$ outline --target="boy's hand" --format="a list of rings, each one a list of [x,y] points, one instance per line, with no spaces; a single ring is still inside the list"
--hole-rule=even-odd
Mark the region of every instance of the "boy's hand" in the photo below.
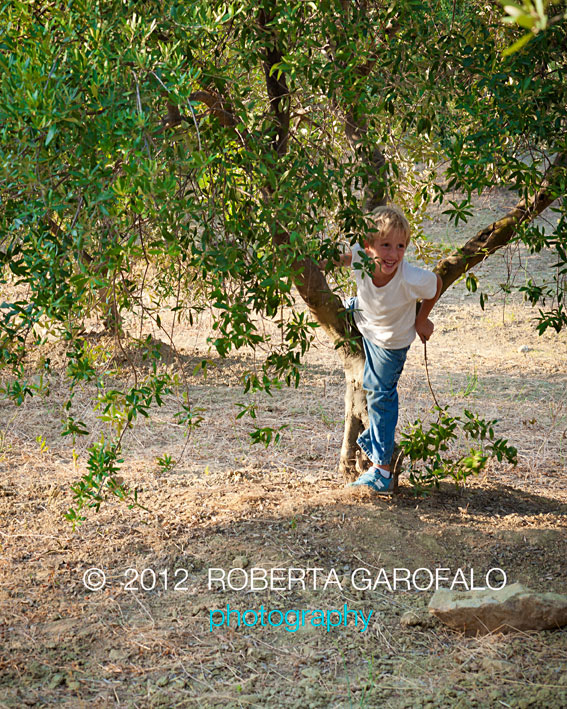
[[[352,253],[344,253],[339,256],[339,258],[332,261],[332,265],[343,267],[349,267],[352,262]],[[325,271],[330,261],[325,259],[317,262],[319,269]]]
[[[427,317],[431,311],[435,303],[440,296],[443,284],[439,275],[437,275],[437,288],[435,296],[430,299],[424,299],[419,306],[415,322],[415,329],[420,338],[423,343],[427,342],[433,333],[434,329],[434,324]]]
[[[429,319],[427,319],[422,322],[421,320],[416,320],[415,327],[416,327],[416,331],[422,342],[427,342],[430,338],[433,333],[434,329],[434,323]]]

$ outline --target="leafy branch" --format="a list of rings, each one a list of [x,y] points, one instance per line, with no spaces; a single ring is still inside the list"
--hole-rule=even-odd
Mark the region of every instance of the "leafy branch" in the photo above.
[[[496,437],[495,430],[496,420],[486,420],[469,410],[465,410],[463,416],[454,416],[448,413],[447,407],[435,406],[433,410],[437,412],[437,421],[425,429],[423,420],[419,418],[401,435],[400,446],[404,454],[410,460],[409,479],[417,495],[439,486],[440,481],[446,478],[452,478],[457,485],[463,482],[471,475],[477,475],[485,468],[489,460],[494,458],[500,462],[504,460],[513,465],[517,465],[517,448],[509,445],[506,439]],[[468,445],[468,449],[463,452],[451,453],[452,444],[460,438],[466,441],[474,441],[477,445]]]

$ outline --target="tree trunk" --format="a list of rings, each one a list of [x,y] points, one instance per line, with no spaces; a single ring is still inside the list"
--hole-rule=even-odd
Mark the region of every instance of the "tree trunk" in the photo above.
[[[360,451],[356,443],[358,436],[368,425],[366,402],[366,396],[362,386],[365,359],[361,335],[351,322],[351,318],[347,316],[342,302],[330,289],[323,273],[311,259],[305,259],[296,265],[297,269],[294,281],[300,295],[307,305],[311,313],[331,340],[335,344],[344,369],[346,386],[345,397],[345,427],[339,465],[339,471],[349,480],[354,479],[361,470]],[[282,244],[287,242],[290,236],[281,231],[274,238],[275,242]]]
[[[115,296],[114,292],[112,287],[103,287],[98,289],[98,305],[102,314],[102,320],[106,333],[116,337],[122,330],[123,320]]]
[[[348,480],[352,480],[363,470],[362,453],[357,444],[357,438],[368,425],[368,419],[366,401],[366,395],[362,387],[363,375],[365,360],[363,351],[343,360],[345,379],[345,398],[344,431],[339,466],[339,472]]]

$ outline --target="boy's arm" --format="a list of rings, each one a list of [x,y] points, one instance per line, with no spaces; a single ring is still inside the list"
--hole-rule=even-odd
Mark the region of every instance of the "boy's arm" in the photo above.
[[[333,260],[333,265],[337,265],[343,267],[349,267],[352,262],[352,253],[348,252],[349,253],[342,253],[338,259]],[[328,260],[323,260],[318,262],[318,265],[321,270],[325,270],[328,264]]]
[[[443,284],[439,275],[437,275],[437,288],[435,296],[430,299],[424,299],[421,303],[415,321],[415,329],[422,342],[427,342],[433,333],[434,325],[428,318],[434,305],[440,296]]]

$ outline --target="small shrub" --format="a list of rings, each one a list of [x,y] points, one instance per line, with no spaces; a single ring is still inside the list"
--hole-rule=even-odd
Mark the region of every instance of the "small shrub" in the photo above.
[[[165,454],[161,457],[156,458],[156,461],[160,469],[161,473],[165,473],[173,469],[177,462],[168,454]]]
[[[409,478],[416,494],[422,494],[439,485],[441,479],[452,478],[457,486],[469,476],[480,473],[492,457],[500,461],[505,460],[513,465],[517,465],[517,449],[509,445],[506,439],[496,437],[494,429],[497,420],[486,420],[465,408],[463,416],[454,416],[448,413],[447,408],[436,407],[433,409],[438,413],[437,421],[426,430],[423,420],[419,418],[402,434],[400,446],[405,456],[410,461]],[[450,444],[460,437],[469,442],[467,451],[460,455],[449,452]]]

